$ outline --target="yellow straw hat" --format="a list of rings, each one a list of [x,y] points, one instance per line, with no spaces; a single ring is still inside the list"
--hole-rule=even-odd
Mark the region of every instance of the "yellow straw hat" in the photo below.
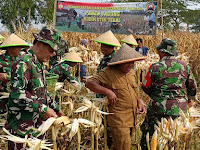
[[[79,55],[75,52],[70,52],[72,53],[66,53],[63,59],[61,60],[65,61],[76,62],[78,63],[79,62],[83,62],[83,61]]]
[[[99,43],[100,43],[113,46],[117,46],[121,47],[121,46],[119,42],[112,32],[111,31],[110,29],[109,31],[108,31],[96,38],[93,40],[95,41]]]
[[[131,33],[129,36],[124,37],[121,41],[128,44],[134,45],[138,45],[136,40],[135,39],[132,35]]]
[[[119,50],[113,57],[108,64],[108,66],[119,64],[121,64],[129,62],[143,60],[147,58],[143,56],[132,48],[126,44],[122,46]]]
[[[4,48],[4,49],[8,47],[18,46],[25,47],[29,47],[29,44],[27,43],[16,35],[15,34],[11,34],[0,46],[0,48]]]
[[[0,33],[0,39],[4,39],[4,38]]]

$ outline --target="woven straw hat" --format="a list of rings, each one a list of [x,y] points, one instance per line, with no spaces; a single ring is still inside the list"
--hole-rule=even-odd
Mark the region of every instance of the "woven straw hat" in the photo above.
[[[127,43],[133,45],[138,45],[135,39],[132,35],[131,33],[129,36],[124,37],[121,41],[125,43]]]
[[[129,62],[143,60],[147,58],[143,56],[132,48],[126,44],[119,49],[119,50],[113,57],[108,64],[108,66],[119,64],[125,63]]]
[[[0,33],[0,39],[4,39],[4,38]]]
[[[16,35],[15,34],[11,34],[0,46],[0,48],[4,48],[4,49],[8,47],[18,46],[25,47],[29,47],[29,44],[27,43]]]
[[[121,46],[119,42],[112,32],[111,31],[110,29],[109,31],[108,31],[96,38],[93,40],[95,41],[99,43],[100,43],[113,46],[117,46],[121,47]]]
[[[79,62],[83,62],[83,61],[80,57],[76,52],[72,52],[70,53],[66,53],[63,59],[61,60],[65,61],[76,62],[78,63]]]

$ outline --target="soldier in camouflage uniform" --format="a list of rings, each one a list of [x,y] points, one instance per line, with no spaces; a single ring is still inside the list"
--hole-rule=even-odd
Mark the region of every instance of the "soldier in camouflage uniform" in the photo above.
[[[71,69],[77,65],[77,63],[82,62],[83,62],[81,58],[80,58],[76,52],[70,52],[72,53],[68,53],[64,56],[63,61],[64,62],[59,63],[56,65],[52,67],[52,68],[49,72],[54,74],[58,74],[59,75],[58,82],[64,82],[65,78],[70,84],[72,84],[76,85],[78,82],[78,84],[80,83],[81,84],[79,80],[74,77],[73,76],[71,73]],[[60,91],[56,91],[55,99],[59,104],[60,92]]]
[[[23,54],[25,52],[21,51],[22,48],[29,47],[29,45],[23,40],[14,34],[12,34],[1,44],[0,49],[3,49],[7,51],[2,55],[0,55],[0,92],[4,92],[8,93],[9,92],[7,89],[7,85],[9,81],[9,79],[11,75],[11,68],[13,64],[17,57]],[[2,98],[4,99],[0,99],[0,113],[1,115],[6,113],[7,112],[7,108],[6,104],[8,103],[8,98]]]
[[[101,44],[101,51],[104,55],[104,56],[100,62],[100,63],[97,69],[97,73],[101,72],[99,71],[106,67],[108,63],[114,55],[116,53],[114,49],[115,46],[119,46],[119,47],[121,46],[119,42],[112,32],[110,30],[106,32],[95,39],[93,40]]]
[[[61,60],[64,54],[68,52],[68,45],[66,41],[65,40],[61,40],[61,42],[59,44],[59,50],[56,51],[56,55],[50,58],[49,65],[50,70],[53,66],[57,64],[59,60]]]
[[[143,125],[141,126],[141,130],[143,134],[141,142],[141,146],[143,150],[147,149],[146,144],[146,135],[148,131],[151,137],[154,131],[154,125],[158,119],[159,122],[162,117],[169,118],[170,116],[174,119],[179,116],[179,109],[181,109],[185,112],[187,108],[188,100],[192,99],[195,100],[197,99],[196,92],[197,85],[193,75],[188,64],[183,61],[175,59],[174,56],[178,54],[176,50],[176,43],[174,40],[166,38],[167,39],[163,39],[160,45],[156,47],[158,51],[160,57],[160,61],[151,65],[143,83],[142,87],[145,93],[149,95],[151,99]]]
[[[47,91],[45,78],[44,73],[44,67],[43,62],[49,61],[50,57],[54,56],[55,52],[58,48],[58,44],[60,41],[60,33],[56,30],[51,30],[45,27],[43,27],[39,34],[34,33],[35,40],[32,48],[28,50],[26,54],[18,58],[15,62],[12,67],[11,76],[11,90],[9,98],[8,106],[8,110],[7,121],[4,127],[9,130],[11,134],[22,137],[24,138],[26,134],[30,137],[33,130],[32,128],[37,128],[41,125],[43,120],[51,117],[55,117],[64,115],[62,111],[57,104],[48,91]],[[20,144],[9,142],[8,147],[10,149],[22,149],[24,144]]]
[[[66,78],[69,83],[77,82],[75,81],[79,82],[71,73],[71,68],[77,65],[77,63],[82,62],[83,62],[81,58],[80,58],[76,52],[73,52],[66,54],[63,59],[63,62],[56,64],[58,65],[53,66],[51,70],[48,72],[52,73],[60,75],[59,76],[58,81],[63,83]]]

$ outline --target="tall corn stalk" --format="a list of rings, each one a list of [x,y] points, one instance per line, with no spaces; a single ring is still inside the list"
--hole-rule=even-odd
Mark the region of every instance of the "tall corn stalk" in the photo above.
[[[107,119],[105,114],[104,116],[104,144],[105,150],[107,150]],[[103,109],[103,111],[106,112],[106,107],[104,104]]]
[[[56,136],[55,133],[55,126],[53,124],[52,129],[52,135],[53,145],[53,149],[56,150],[57,150]]]
[[[91,127],[91,150],[94,150],[94,127]],[[94,122],[95,111],[93,109],[93,107],[90,112],[91,117],[90,115],[90,121],[93,122]]]
[[[77,150],[80,150],[81,137],[80,127],[78,127],[78,135],[77,133],[78,139],[78,143]]]

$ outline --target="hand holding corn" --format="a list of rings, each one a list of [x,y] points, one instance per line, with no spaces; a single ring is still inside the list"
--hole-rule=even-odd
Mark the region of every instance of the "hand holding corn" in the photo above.
[[[64,116],[65,115],[61,109],[59,112],[57,112],[58,117]]]
[[[44,115],[44,119],[49,119],[47,118],[53,117],[57,118],[57,116],[56,112],[52,109],[48,107],[46,113]]]
[[[7,75],[6,73],[0,73],[0,81],[4,82],[8,82]]]

